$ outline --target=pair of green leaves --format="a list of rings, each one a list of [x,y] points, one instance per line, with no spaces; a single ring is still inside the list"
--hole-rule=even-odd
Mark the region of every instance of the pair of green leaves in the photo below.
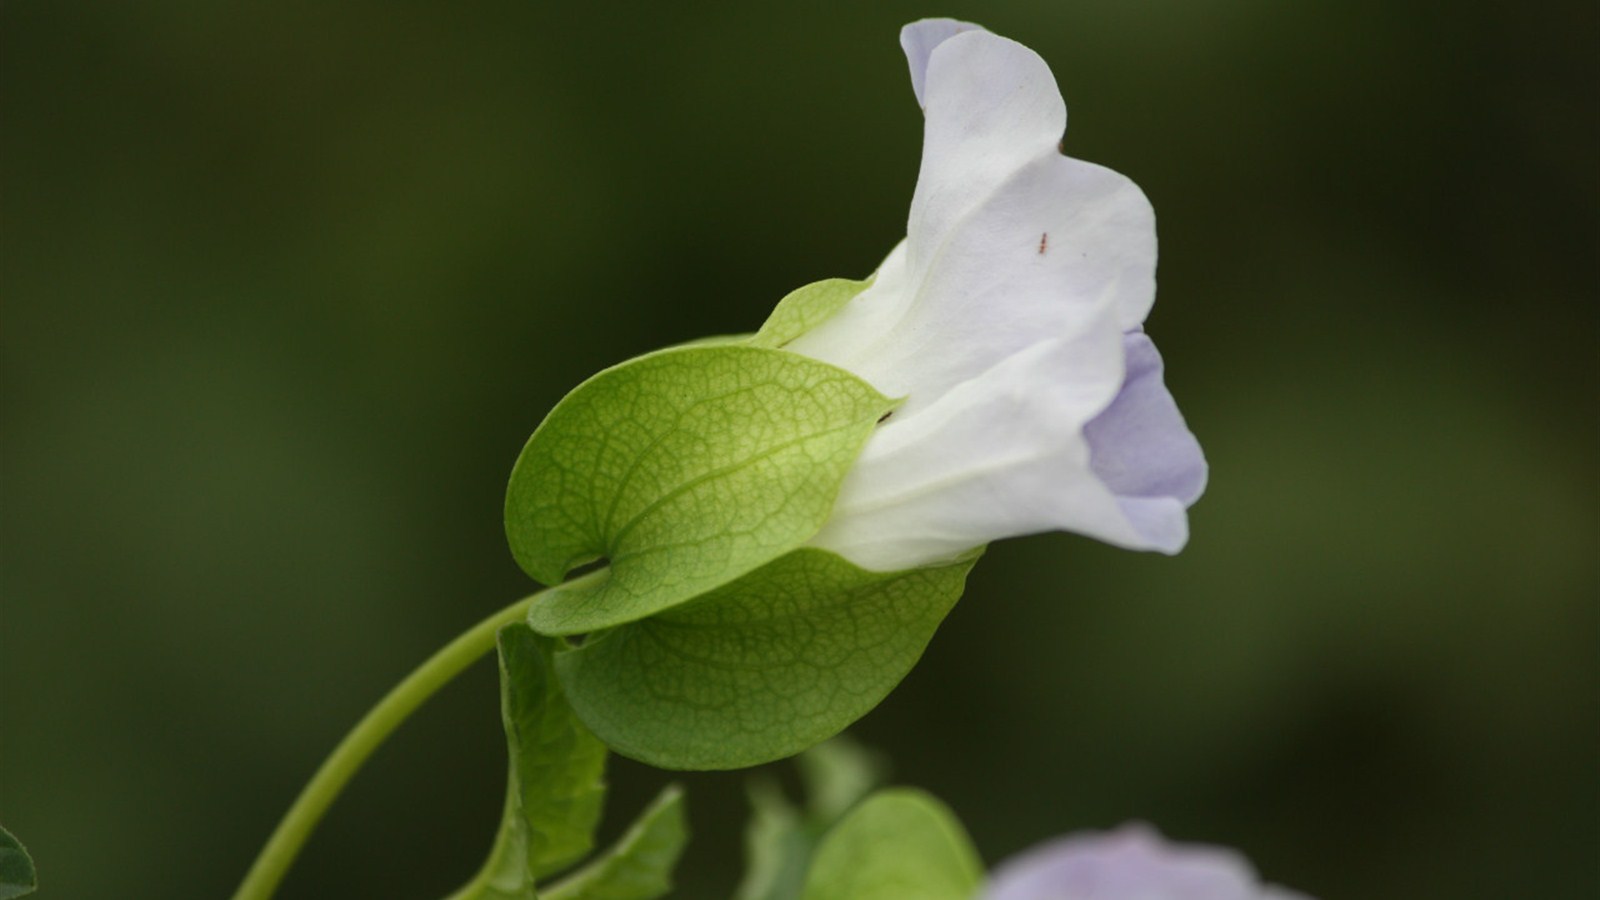
[[[570,875],[545,888],[539,883],[590,854],[604,799],[606,746],[577,719],[555,680],[552,662],[558,643],[520,624],[504,627],[499,636],[503,721],[507,738],[509,765],[507,796],[501,825],[488,861],[476,877],[449,900],[653,900],[671,889],[671,872],[688,838],[681,790],[673,785],[664,790],[613,846]]]
[[[694,598],[799,547],[826,522],[841,481],[879,420],[897,404],[845,370],[778,349],[851,299],[866,284],[834,281],[806,287],[785,298],[761,332],[744,339],[674,348],[647,354],[601,372],[564,397],[534,433],[513,468],[506,501],[506,529],[514,557],[533,578],[556,586],[575,567],[604,557],[609,563],[603,577],[582,579],[549,591],[530,614],[530,624],[546,635],[582,634],[634,621]]]
[[[870,792],[878,777],[867,757],[851,743],[835,741],[820,745],[798,758],[810,801],[804,810],[794,807],[771,783],[755,782],[750,793],[755,813],[746,835],[748,870],[734,900],[898,900],[912,896],[926,900],[970,900],[982,880],[982,864],[963,827],[944,804],[919,789],[893,788]]]
[[[793,292],[756,335],[658,351],[606,370],[569,393],[535,432],[514,467],[507,495],[506,528],[513,554],[530,576],[555,586],[531,606],[527,622],[545,636],[588,635],[581,647],[558,655],[554,666],[574,711],[612,749],[662,768],[734,769],[792,755],[843,729],[878,703],[908,672],[959,595],[976,554],[948,565],[895,573],[868,572],[833,554],[803,546],[825,524],[844,479],[872,432],[898,403],[846,371],[781,348],[834,313],[866,286],[864,282],[826,281]],[[561,585],[572,568],[602,559],[606,567]]]

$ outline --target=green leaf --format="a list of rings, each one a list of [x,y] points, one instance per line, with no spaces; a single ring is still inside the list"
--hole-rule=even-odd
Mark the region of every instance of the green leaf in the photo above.
[[[557,656],[556,671],[579,718],[615,751],[659,767],[673,769],[731,769],[792,755],[833,735],[870,710],[911,670],[941,621],[959,597],[977,553],[951,565],[889,573],[869,572],[829,552],[806,547],[678,608],[591,637],[581,647]]]
[[[688,833],[681,788],[674,785],[665,789],[613,847],[579,870],[544,892],[545,900],[650,900],[667,894],[672,887],[671,874],[688,839]]]
[[[537,635],[524,624],[503,627],[499,634],[502,711],[509,756],[507,799],[496,844],[482,872],[455,898],[533,898],[535,880],[577,861],[592,849],[605,792],[603,778],[607,749],[573,714],[550,668],[560,642]]]
[[[982,865],[963,827],[944,804],[922,791],[901,788],[877,792],[859,805],[822,840],[806,882],[803,900],[902,900],[913,897],[919,900],[970,900],[982,880]]]
[[[499,637],[503,685],[502,712],[514,780],[522,818],[527,826],[528,853],[527,866],[534,879],[556,871],[587,854],[593,847],[606,789],[604,778],[607,748],[574,714],[553,674],[552,662],[560,642],[540,636],[521,624],[502,628]]]
[[[857,281],[842,279],[828,279],[799,288],[784,297],[778,304],[758,333],[748,339],[751,346],[781,348],[834,315],[852,299],[872,283],[872,279]]]
[[[804,814],[785,798],[775,781],[765,778],[753,780],[748,788],[753,814],[745,834],[747,870],[734,895],[734,900],[799,900],[815,849],[822,836],[882,779],[882,761],[844,735],[809,749],[796,758],[806,788],[807,810]]]
[[[724,584],[804,544],[826,521],[841,482],[878,420],[895,404],[846,371],[796,354],[750,346],[722,345],[675,348],[638,358],[592,377],[561,401],[531,438],[513,469],[506,502],[506,530],[515,557],[532,577],[555,585],[575,566],[606,557],[610,567],[552,590],[530,608],[528,622],[541,633],[556,635],[587,633],[647,617]]]
[[[0,826],[0,900],[8,900],[34,893],[37,888],[37,879],[34,864],[26,849],[16,837],[4,828]]]

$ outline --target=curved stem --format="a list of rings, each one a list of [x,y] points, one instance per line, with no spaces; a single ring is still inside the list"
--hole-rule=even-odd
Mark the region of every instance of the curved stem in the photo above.
[[[309,835],[338,794],[367,758],[404,720],[441,687],[494,647],[499,628],[522,618],[537,594],[520,600],[486,618],[436,652],[385,695],[340,742],[302,790],[261,851],[234,896],[234,900],[264,900],[272,895]]]

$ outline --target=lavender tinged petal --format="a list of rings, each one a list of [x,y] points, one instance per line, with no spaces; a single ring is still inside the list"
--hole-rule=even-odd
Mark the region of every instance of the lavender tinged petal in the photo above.
[[[1123,335],[1126,369],[1123,386],[1112,404],[1084,428],[1091,452],[1091,469],[1116,496],[1133,526],[1153,545],[1170,553],[1180,549],[1187,536],[1187,509],[1204,491],[1208,470],[1203,453],[1162,380],[1163,362],[1153,342],[1140,330]]]

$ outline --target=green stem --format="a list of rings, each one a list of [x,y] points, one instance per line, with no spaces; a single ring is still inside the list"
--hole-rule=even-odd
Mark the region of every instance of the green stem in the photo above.
[[[274,892],[309,835],[338,794],[367,758],[404,720],[441,687],[494,647],[499,628],[522,618],[537,594],[521,599],[480,622],[435,653],[386,694],[339,743],[303,789],[265,845],[234,896],[234,900],[265,900]]]

